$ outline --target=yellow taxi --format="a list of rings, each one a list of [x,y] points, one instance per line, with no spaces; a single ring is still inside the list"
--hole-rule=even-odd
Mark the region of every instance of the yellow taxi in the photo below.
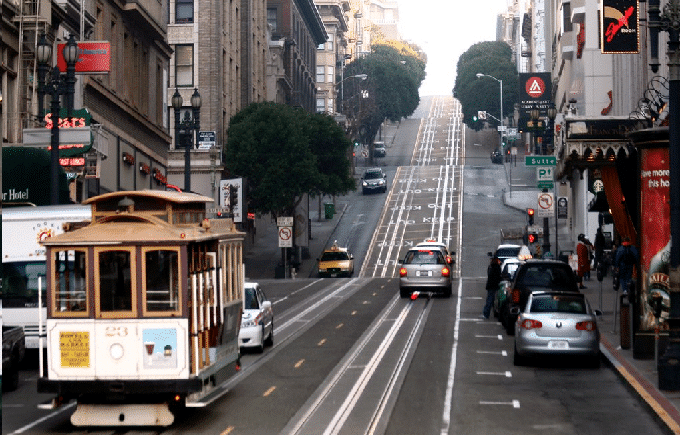
[[[345,276],[350,277],[354,271],[354,256],[348,252],[347,248],[338,247],[337,241],[328,249],[323,251],[322,255],[318,260],[318,273],[319,277],[332,277]]]

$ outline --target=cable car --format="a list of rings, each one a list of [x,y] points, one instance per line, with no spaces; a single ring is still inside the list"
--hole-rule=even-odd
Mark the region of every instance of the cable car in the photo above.
[[[169,426],[174,420],[174,411],[184,406],[203,406],[224,392],[216,386],[235,373],[239,365],[238,337],[242,308],[244,274],[243,265],[243,233],[238,231],[230,219],[206,220],[206,205],[214,199],[194,193],[146,190],[107,193],[87,200],[92,208],[91,224],[44,240],[47,262],[47,321],[40,339],[41,355],[44,339],[46,346],[46,364],[40,359],[38,392],[55,394],[55,398],[40,408],[53,408],[75,399],[78,405],[70,420],[75,426]]]

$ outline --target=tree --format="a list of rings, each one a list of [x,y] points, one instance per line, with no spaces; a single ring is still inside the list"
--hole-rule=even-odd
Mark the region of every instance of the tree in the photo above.
[[[473,120],[478,111],[485,111],[498,118],[500,118],[499,83],[491,78],[477,78],[476,74],[481,73],[489,75],[503,81],[503,114],[507,117],[513,113],[514,106],[518,101],[518,76],[516,67],[512,60],[512,51],[507,43],[500,41],[487,41],[472,45],[458,60],[455,86],[453,90],[457,99],[461,102],[464,122],[468,127],[479,130],[483,127],[483,123]],[[498,124],[491,117],[487,122]]]
[[[232,117],[228,133],[228,140],[225,152],[225,169],[234,176],[242,176],[248,180],[248,204],[251,211],[270,214],[274,217],[291,214],[305,193],[330,194],[344,193],[353,187],[353,179],[350,175],[347,151],[350,145],[340,128],[331,118],[309,113],[286,105],[266,102],[252,104]]]
[[[346,66],[345,77],[366,73],[367,80],[353,80],[345,82],[343,96],[343,111],[351,121],[351,135],[358,141],[371,144],[381,125],[384,120],[397,121],[412,114],[419,104],[418,89],[425,77],[425,63],[422,58],[414,55],[415,50],[406,50],[399,50],[393,46],[376,44],[369,55],[357,59]]]

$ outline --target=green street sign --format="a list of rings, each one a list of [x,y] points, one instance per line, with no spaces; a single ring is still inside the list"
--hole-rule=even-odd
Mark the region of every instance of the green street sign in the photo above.
[[[537,184],[537,188],[540,189],[552,189],[554,188],[554,184],[553,181],[538,181]]]
[[[525,156],[525,166],[556,166],[556,156],[537,156],[531,155],[533,156]]]

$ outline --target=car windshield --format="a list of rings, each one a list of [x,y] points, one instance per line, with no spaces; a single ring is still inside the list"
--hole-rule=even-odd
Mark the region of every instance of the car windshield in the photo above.
[[[517,246],[519,247],[508,247],[500,248],[496,251],[496,255],[499,257],[503,258],[514,257],[518,256],[520,251],[521,247]]]
[[[383,178],[382,173],[378,171],[369,171],[364,174],[364,178],[367,179],[376,179]]]
[[[573,285],[573,276],[567,268],[568,267],[551,267],[544,265],[532,265],[527,267],[522,278],[522,284],[527,287],[565,288],[568,289]]]
[[[445,262],[441,252],[432,250],[419,250],[417,251],[409,251],[406,256],[404,260],[404,264],[444,264]]]
[[[519,267],[519,263],[510,263],[505,266],[503,273],[508,275],[511,279],[514,278],[516,272]]]
[[[259,309],[259,304],[256,295],[255,289],[246,287],[244,290],[245,296],[245,309]]]
[[[335,251],[333,252],[324,252],[321,257],[321,261],[337,261],[348,260],[349,256],[347,252],[341,251]]]
[[[530,309],[531,313],[562,313],[587,314],[585,300],[579,297],[562,295],[540,295],[533,298]]]

